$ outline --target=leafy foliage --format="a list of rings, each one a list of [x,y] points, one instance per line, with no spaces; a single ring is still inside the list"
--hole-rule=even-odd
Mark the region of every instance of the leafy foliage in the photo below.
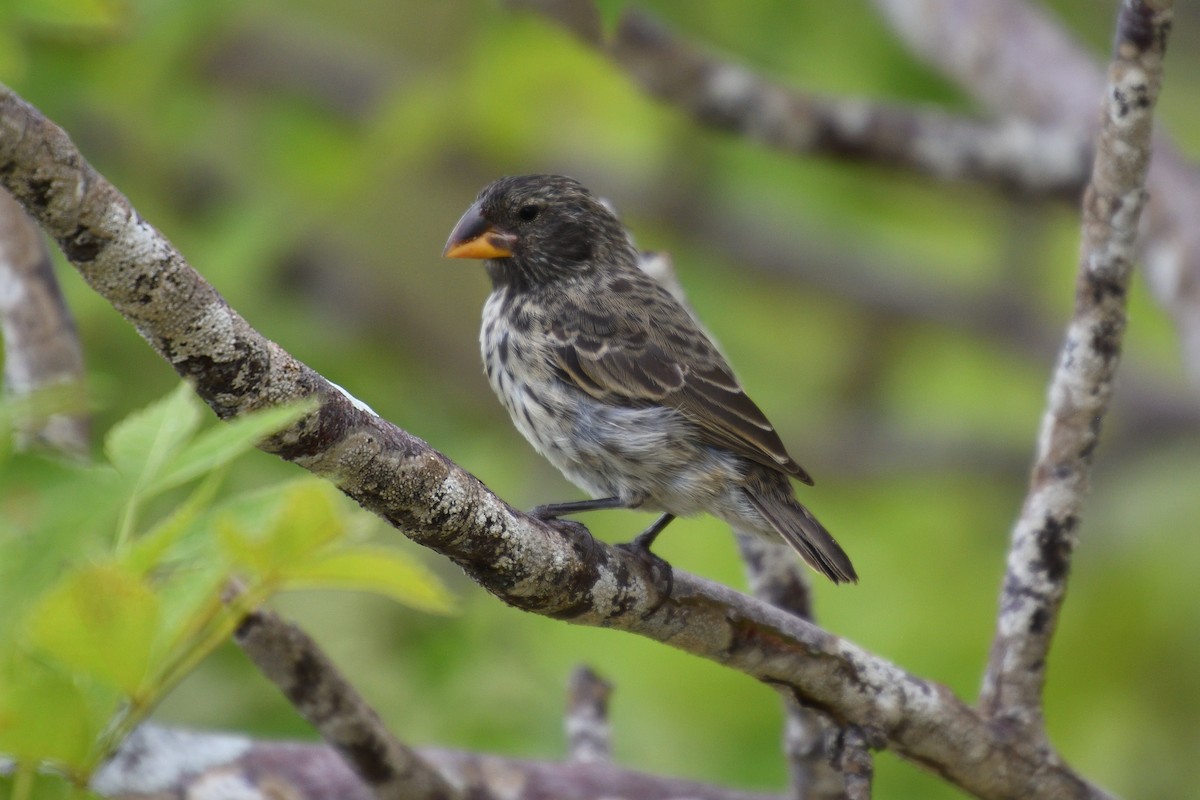
[[[79,787],[128,732],[156,706],[162,697],[232,633],[243,610],[255,607],[277,592],[298,587],[372,591],[426,612],[447,613],[452,600],[437,579],[408,556],[368,541],[375,523],[323,482],[307,478],[217,499],[218,489],[227,466],[263,438],[311,411],[311,404],[268,410],[219,425],[201,427],[203,408],[186,384],[114,425],[105,440],[107,463],[86,467],[59,465],[28,484],[4,486],[4,518],[10,521],[0,534],[0,608],[6,609],[0,628],[0,753],[16,761],[13,797],[42,796],[59,790],[33,773],[47,768]],[[30,457],[8,455],[11,462]]]

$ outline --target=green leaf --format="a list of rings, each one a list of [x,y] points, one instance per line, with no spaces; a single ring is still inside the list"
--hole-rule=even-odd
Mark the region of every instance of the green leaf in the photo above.
[[[454,598],[440,580],[421,563],[399,551],[375,547],[361,546],[336,550],[329,554],[315,556],[311,560],[289,564],[282,573],[285,588],[328,588],[365,591],[387,596],[403,604],[431,613],[450,613],[455,610]]]
[[[112,464],[138,488],[150,479],[158,479],[163,466],[174,456],[196,429],[200,420],[200,403],[186,383],[181,383],[177,389],[162,399],[130,415],[115,425],[106,437],[105,452]]]
[[[146,575],[162,565],[172,547],[188,534],[202,532],[206,528],[201,523],[203,516],[209,509],[224,477],[223,473],[214,471],[196,488],[186,500],[138,540],[122,560],[122,564],[132,572],[139,575]]]
[[[182,484],[229,462],[238,456],[253,449],[260,440],[281,430],[315,410],[319,404],[316,398],[309,398],[293,404],[257,411],[209,429],[198,436],[164,466],[162,470],[147,486],[147,493],[158,493]]]
[[[156,636],[159,617],[159,599],[140,577],[110,563],[83,566],[67,574],[39,600],[27,618],[27,634],[32,644],[64,665],[117,687],[132,696],[136,695],[147,672]]]
[[[276,580],[281,567],[292,562],[306,560],[315,550],[344,536],[347,530],[346,515],[339,506],[341,498],[328,483],[315,479],[303,479],[292,483],[244,495],[226,507],[218,518],[216,533],[225,555],[233,562],[251,567],[259,577],[265,580]]]
[[[38,762],[52,761],[78,770],[87,764],[96,733],[89,724],[89,713],[86,700],[72,675],[19,652],[10,652],[0,664],[0,753],[22,760]]]

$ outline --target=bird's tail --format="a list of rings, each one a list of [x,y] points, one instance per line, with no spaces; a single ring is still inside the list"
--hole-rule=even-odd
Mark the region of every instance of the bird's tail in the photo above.
[[[822,524],[792,495],[790,486],[774,487],[769,481],[762,484],[745,486],[742,490],[752,505],[778,534],[797,552],[806,563],[835,583],[857,582],[858,576],[848,556]]]

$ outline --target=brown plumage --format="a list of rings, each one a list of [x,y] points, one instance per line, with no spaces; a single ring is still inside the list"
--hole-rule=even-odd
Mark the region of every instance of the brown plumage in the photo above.
[[[790,456],[770,422],[746,394],[722,355],[685,306],[638,266],[638,255],[618,219],[576,181],[561,176],[536,175],[501,179],[484,189],[451,234],[447,256],[484,258],[494,289],[485,306],[481,343],[488,378],[518,427],[535,448],[596,499],[541,507],[537,511],[548,517],[597,508],[622,507],[660,510],[665,515],[636,542],[646,548],[672,518],[707,511],[742,531],[786,540],[812,566],[836,582],[858,579],[848,557],[821,524],[795,498],[789,477],[811,485],[813,480]]]

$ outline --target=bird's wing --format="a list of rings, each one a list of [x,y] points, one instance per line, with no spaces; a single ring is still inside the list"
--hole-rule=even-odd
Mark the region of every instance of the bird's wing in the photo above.
[[[742,388],[723,357],[683,308],[668,297],[660,297],[648,309],[608,308],[560,315],[551,330],[560,378],[598,399],[634,406],[659,404],[676,409],[696,425],[703,441],[812,484],[810,476],[790,457],[775,429]]]

